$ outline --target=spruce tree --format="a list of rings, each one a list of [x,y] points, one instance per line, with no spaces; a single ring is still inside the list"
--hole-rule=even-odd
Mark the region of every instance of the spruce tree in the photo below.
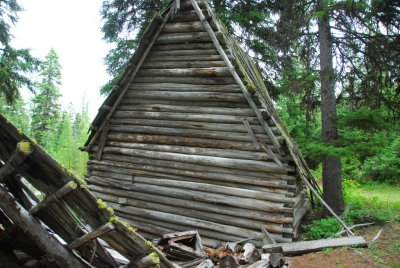
[[[41,80],[37,85],[36,93],[32,100],[32,122],[31,126],[33,135],[37,142],[43,146],[52,153],[54,148],[52,148],[55,143],[55,139],[57,135],[57,130],[60,123],[60,108],[59,99],[61,95],[58,88],[61,83],[61,67],[56,52],[52,49],[51,49],[42,64],[40,75]]]

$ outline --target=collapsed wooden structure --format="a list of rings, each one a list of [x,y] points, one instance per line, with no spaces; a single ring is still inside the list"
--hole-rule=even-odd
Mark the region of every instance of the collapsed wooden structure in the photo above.
[[[137,233],[133,228],[116,217],[112,210],[90,193],[86,185],[62,167],[36,144],[18,130],[0,114],[0,267],[19,267],[27,263],[36,267],[116,267],[120,265],[107,248],[111,248],[123,255],[133,264],[144,257],[149,256],[160,262],[161,267],[174,267],[159,250]],[[33,193],[32,186],[39,192],[43,199],[38,198],[38,194]],[[23,253],[27,259],[22,261],[18,253]]]
[[[146,238],[154,238],[164,233],[197,229],[205,245],[215,246],[224,241],[236,241],[245,238],[263,239],[262,225],[277,242],[290,242],[296,235],[299,224],[309,205],[303,184],[312,178],[305,162],[295,143],[289,136],[277,114],[256,65],[225,30],[205,0],[176,0],[160,15],[156,16],[145,32],[138,48],[129,62],[122,76],[100,109],[92,124],[91,134],[84,148],[90,155],[87,178],[91,190],[113,208],[116,214],[137,228]]]

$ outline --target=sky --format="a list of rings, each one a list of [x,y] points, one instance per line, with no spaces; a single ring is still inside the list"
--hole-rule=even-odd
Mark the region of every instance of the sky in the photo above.
[[[111,78],[106,72],[103,60],[110,47],[102,39],[101,28],[102,24],[99,12],[102,0],[19,0],[18,2],[24,9],[19,15],[19,22],[10,30],[14,37],[13,44],[16,48],[29,48],[35,57],[44,58],[51,48],[55,49],[62,67],[62,84],[59,89],[62,95],[61,102],[65,109],[71,101],[76,111],[80,110],[84,96],[88,102],[90,116],[92,120],[104,99],[99,93],[99,89]],[[21,91],[24,97],[29,98],[27,91]]]

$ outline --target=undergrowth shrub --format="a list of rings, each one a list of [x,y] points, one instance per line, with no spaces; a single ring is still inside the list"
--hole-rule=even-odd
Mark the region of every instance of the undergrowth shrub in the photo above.
[[[313,221],[311,225],[304,227],[307,232],[306,236],[310,239],[321,239],[328,238],[335,235],[340,230],[341,226],[340,224],[336,219],[332,217],[322,219]]]

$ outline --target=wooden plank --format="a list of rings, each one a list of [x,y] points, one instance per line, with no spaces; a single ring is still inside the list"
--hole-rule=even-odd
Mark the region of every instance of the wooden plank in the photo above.
[[[210,43],[201,43],[181,44],[173,44],[155,45],[153,46],[152,51],[161,51],[180,50],[180,51],[187,50],[194,50],[209,49],[213,49],[215,48],[213,44],[214,43],[208,42]],[[183,13],[185,12],[180,12]]]
[[[101,134],[99,139],[97,152],[97,156],[96,156],[98,160],[101,160],[101,158],[105,144],[107,140],[107,137],[110,125],[108,121],[107,123],[104,127]]]
[[[110,224],[111,223],[107,223],[105,224],[99,228],[76,239],[70,243],[68,244],[67,248],[70,249],[74,249],[79,247],[90,241],[95,239],[105,234],[114,230],[115,229],[114,225]]]
[[[249,123],[246,119],[243,119],[242,121],[244,126],[252,140],[255,145],[255,146],[258,151],[261,147],[258,141],[256,136],[253,131]]]
[[[213,101],[214,100],[206,101],[199,101],[193,100],[195,101],[187,100],[176,100],[154,99],[143,99],[131,98],[127,97],[120,103],[127,104],[152,104],[152,105],[156,104],[179,105],[193,106],[200,107],[214,107],[237,108],[248,108],[248,104],[244,102],[235,102]]]
[[[150,56],[156,57],[159,56],[181,56],[208,55],[219,55],[217,50],[212,48],[213,49],[192,49],[180,50],[182,49],[174,50],[166,50],[156,51],[156,50],[150,53]],[[231,52],[228,50],[225,51],[229,54]]]
[[[146,57],[146,61],[149,62],[164,62],[183,61],[181,62],[194,61],[200,62],[202,61],[206,62],[213,61],[220,61],[222,60],[221,56],[217,54],[213,55],[201,54],[203,55],[185,55],[165,56],[156,56],[158,55]]]
[[[62,187],[52,194],[47,197],[29,210],[30,214],[35,214],[39,212],[41,210],[47,207],[53,203],[60,200],[61,199],[69,193],[76,189],[78,184],[74,183],[76,182],[70,181]]]
[[[210,36],[205,32],[195,32],[191,33],[168,33],[160,34],[155,43],[158,44],[169,44],[184,43],[205,42],[210,42],[211,40]]]
[[[169,21],[174,22],[187,22],[198,21],[199,19],[198,15],[197,14],[194,10],[188,10],[184,11],[181,11],[174,15],[174,17]],[[209,19],[211,17],[209,13],[206,11],[205,10],[204,15],[205,17]]]
[[[347,237],[325,239],[308,241],[304,241],[288,243],[279,243],[271,245],[263,245],[263,252],[272,252],[278,248],[282,248],[283,254],[286,255],[299,255],[310,252],[314,252],[319,251],[325,248],[333,248],[345,246],[362,247],[366,247],[367,243],[362,236],[353,236]]]
[[[234,84],[235,83],[234,79],[230,77],[135,77],[134,82],[139,83],[181,83],[192,84],[209,85],[213,85]],[[172,60],[180,60],[175,58]],[[185,61],[188,59],[184,59]],[[170,61],[170,59],[167,60]]]
[[[32,148],[30,142],[26,141],[22,141],[17,144],[16,148],[8,160],[0,169],[0,182],[3,182],[7,176],[15,172],[18,167],[23,163],[27,156],[31,154],[32,152]]]

